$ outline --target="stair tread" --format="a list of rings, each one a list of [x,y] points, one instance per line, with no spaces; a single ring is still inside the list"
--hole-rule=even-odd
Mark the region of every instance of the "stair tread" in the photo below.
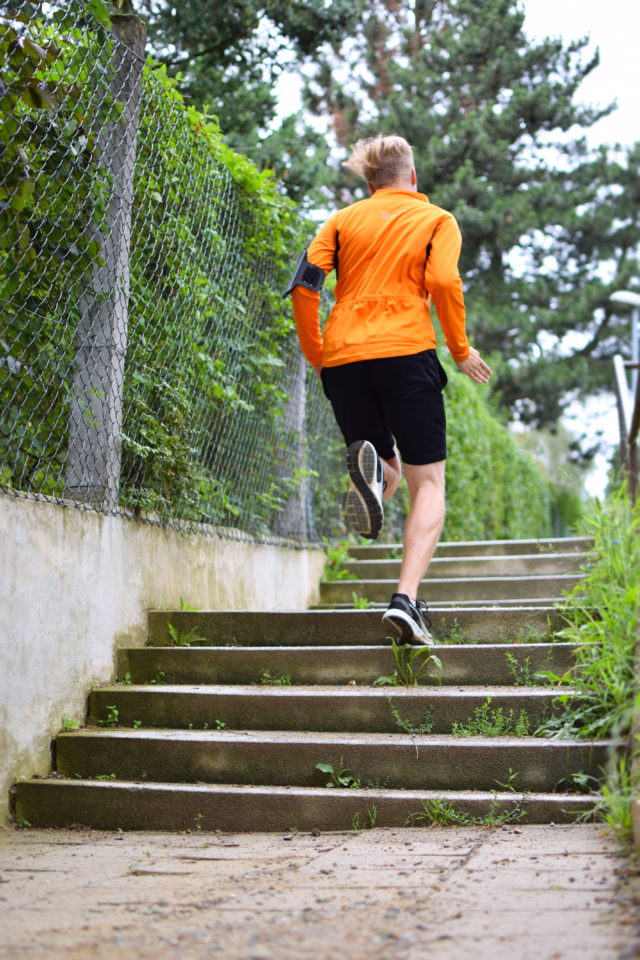
[[[525,576],[466,577],[441,577],[432,580],[428,579],[422,581],[422,586],[427,587],[433,586],[441,587],[451,583],[499,583],[503,581],[510,583],[520,583],[534,581],[538,582],[542,580],[580,580],[582,576],[579,570],[574,573],[532,573]],[[322,584],[331,584],[331,586],[341,586],[348,587],[360,583],[397,583],[397,578],[385,577],[379,580],[374,580],[371,576],[363,580],[323,580]],[[379,561],[384,564],[390,561]],[[368,563],[375,563],[371,559]]]
[[[118,649],[122,652],[132,651],[139,655],[156,656],[159,652],[170,651],[186,655],[200,655],[204,652],[222,656],[238,656],[270,651],[280,654],[303,650],[309,653],[325,654],[329,651],[333,653],[344,651],[361,653],[372,650],[384,650],[391,651],[391,643],[370,644],[330,646],[298,645],[293,644],[283,645],[257,645],[249,647],[237,646],[222,647],[201,645],[193,646],[157,645],[146,647],[123,647]],[[525,649],[577,649],[579,645],[564,641],[533,642],[527,641],[479,644],[471,643],[454,644],[450,643],[434,643],[429,648],[433,653],[444,649],[448,652],[463,651],[473,651],[484,655],[493,650],[502,651],[513,651],[514,647]]]
[[[577,562],[581,559],[588,556],[587,552],[543,552],[534,554],[529,553],[517,554],[510,554],[507,558],[503,555],[496,555],[480,556],[471,554],[467,556],[463,555],[440,557],[434,556],[430,564],[440,565],[470,563],[486,564],[493,561],[500,562],[514,562],[520,560],[527,561],[532,560],[536,562],[541,561],[567,559]],[[356,559],[348,561],[352,565],[363,562],[369,564],[387,564],[391,562],[401,562],[401,557],[390,557],[386,558]]]
[[[290,698],[298,696],[321,697],[329,695],[336,697],[360,697],[385,698],[390,696],[403,698],[425,696],[440,698],[462,696],[507,697],[516,695],[523,698],[558,697],[559,689],[546,686],[505,685],[497,686],[460,684],[444,687],[425,685],[413,687],[396,686],[392,687],[375,687],[363,684],[356,686],[346,684],[342,686],[325,684],[283,685],[241,684],[163,684],[116,684],[97,686],[92,689],[92,694],[123,695],[146,693],[150,696],[159,696],[165,694],[188,696],[196,694],[225,695],[236,697],[249,695],[266,698]],[[577,690],[563,686],[562,694],[575,694]]]
[[[516,791],[447,790],[426,790],[374,787],[339,789],[333,788],[272,785],[200,783],[126,780],[95,781],[55,776],[50,778],[17,780],[18,785],[26,784],[30,787],[85,789],[90,788],[97,791],[111,791],[124,790],[174,793],[178,791],[196,794],[218,793],[247,794],[266,794],[283,796],[314,797],[321,796],[338,802],[347,798],[372,797],[376,796],[403,799],[420,799],[441,798],[454,800],[477,799],[510,803],[526,801],[527,805],[538,800],[561,803],[568,798],[594,802],[598,795],[578,793],[532,792],[520,793]]]
[[[81,729],[59,733],[58,739],[83,738],[168,741],[232,743],[252,741],[268,743],[288,743],[295,744],[322,743],[349,746],[381,745],[437,747],[494,746],[532,748],[549,751],[578,747],[592,749],[596,747],[604,749],[623,745],[623,741],[614,739],[590,740],[573,738],[557,739],[529,736],[473,736],[463,737],[450,734],[417,734],[328,731],[230,730],[189,730],[169,728],[104,728],[88,726]]]
[[[498,539],[463,541],[440,541],[436,549],[446,549],[452,547],[459,548],[466,545],[483,546],[528,545],[536,546],[559,545],[570,543],[582,543],[586,545],[593,544],[593,537],[559,537],[512,539]],[[354,545],[355,549],[361,550],[374,549],[381,547],[391,549],[402,549],[402,542],[395,541],[388,543]]]

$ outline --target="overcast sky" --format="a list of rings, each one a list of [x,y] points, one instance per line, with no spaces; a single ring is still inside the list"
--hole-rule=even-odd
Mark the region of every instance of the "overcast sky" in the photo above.
[[[600,143],[630,145],[640,139],[640,0],[538,0],[524,0],[526,33],[532,37],[560,35],[565,42],[588,34],[591,40],[590,49],[599,47],[600,63],[580,87],[580,100],[602,106],[616,99],[619,107],[610,115],[599,121],[587,135],[593,146]],[[617,443],[618,429],[614,397],[601,396],[573,409],[574,421],[568,416],[567,423],[579,433],[586,428],[595,439],[597,431],[602,431],[608,441],[602,454],[598,456],[586,485],[590,495],[602,496],[606,487],[607,461]]]
[[[598,47],[600,51],[600,63],[580,88],[580,100],[602,106],[617,99],[619,109],[597,123],[588,137],[592,143],[615,143],[630,144],[640,139],[640,0],[524,0],[525,30],[532,37],[561,36],[565,42],[588,34],[591,39],[590,49]]]

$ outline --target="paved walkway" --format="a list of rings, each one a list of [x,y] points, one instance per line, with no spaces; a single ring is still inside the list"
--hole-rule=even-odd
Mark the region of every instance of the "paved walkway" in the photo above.
[[[396,960],[489,960],[617,960],[640,957],[637,879],[625,879],[628,864],[616,854],[615,845],[593,826],[526,826],[493,828],[380,830],[313,835],[108,833],[83,830],[28,831],[0,830],[0,958],[86,958],[112,960],[116,956],[154,960],[223,957],[227,960]]]

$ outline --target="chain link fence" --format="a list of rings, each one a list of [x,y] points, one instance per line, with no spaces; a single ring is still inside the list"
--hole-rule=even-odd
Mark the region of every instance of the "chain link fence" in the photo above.
[[[226,149],[215,126],[185,104],[161,70],[144,62],[144,28],[135,16],[114,16],[110,30],[98,2],[7,3],[0,17],[0,273],[0,394],[3,402],[0,441],[0,488],[5,494],[42,499],[218,536],[303,544],[315,540],[325,522],[322,489],[325,436],[334,429],[326,401],[300,355],[287,303],[280,296],[302,242],[291,207],[248,161]]]

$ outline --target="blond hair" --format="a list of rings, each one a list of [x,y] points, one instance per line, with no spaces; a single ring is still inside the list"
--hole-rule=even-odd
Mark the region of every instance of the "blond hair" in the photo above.
[[[358,140],[353,147],[350,156],[343,165],[363,178],[376,190],[402,179],[408,178],[414,165],[413,154],[410,144],[402,137],[393,135],[389,136],[378,135],[378,136]]]

